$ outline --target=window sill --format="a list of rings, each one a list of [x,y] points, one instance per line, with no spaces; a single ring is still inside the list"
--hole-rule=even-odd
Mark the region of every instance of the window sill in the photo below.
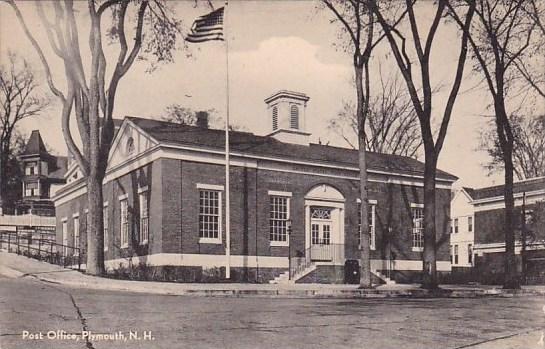
[[[287,241],[270,241],[270,246],[273,247],[287,247],[289,246],[289,242]]]
[[[423,247],[412,247],[412,251],[415,252],[423,252],[424,248],[423,250]]]
[[[145,240],[141,242],[140,241],[139,245],[142,246],[148,245],[148,240]]]
[[[119,247],[123,249],[128,249],[129,245],[128,247],[128,244],[124,244]]]
[[[220,239],[212,238],[200,238],[199,241],[200,244],[222,244],[222,241]]]

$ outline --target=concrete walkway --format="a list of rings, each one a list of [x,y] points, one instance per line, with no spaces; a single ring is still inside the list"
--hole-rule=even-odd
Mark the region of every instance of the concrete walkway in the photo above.
[[[293,284],[289,285],[277,284],[221,283],[179,283],[119,280],[114,279],[90,276],[77,271],[64,268],[11,253],[0,251],[0,274],[10,278],[33,277],[46,282],[64,285],[70,287],[118,291],[125,291],[169,295],[267,297],[287,297],[350,298],[420,297],[471,297],[500,296],[545,295],[545,286],[527,286],[520,290],[503,290],[498,286],[441,285],[442,291],[431,292],[420,288],[415,284],[382,285],[370,290],[360,290],[357,285],[333,284]]]

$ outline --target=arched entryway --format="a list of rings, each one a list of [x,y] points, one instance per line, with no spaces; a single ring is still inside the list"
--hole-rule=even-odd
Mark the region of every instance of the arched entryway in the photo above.
[[[329,185],[325,184],[321,184],[312,188],[305,196],[305,226],[306,238],[305,242],[306,250],[312,261],[339,264],[344,264],[344,219],[345,199],[341,192]]]

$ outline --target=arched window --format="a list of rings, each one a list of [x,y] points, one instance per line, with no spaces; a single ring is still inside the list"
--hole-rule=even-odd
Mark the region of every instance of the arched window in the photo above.
[[[277,106],[274,106],[272,110],[272,125],[273,131],[278,129],[278,110]]]
[[[299,109],[297,105],[292,105],[290,111],[290,127],[293,129],[299,129]]]

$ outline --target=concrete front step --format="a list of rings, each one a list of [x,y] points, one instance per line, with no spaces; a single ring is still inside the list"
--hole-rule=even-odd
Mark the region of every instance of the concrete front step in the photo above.
[[[396,281],[391,279],[380,272],[378,271],[374,271],[373,273],[379,278],[384,281],[386,285],[395,285],[396,283]]]
[[[269,281],[269,283],[274,284],[295,284],[296,281],[307,275],[315,270],[316,270],[316,264],[311,264],[311,265],[302,271],[296,274],[290,279],[289,275],[289,271],[284,272],[274,279]]]

